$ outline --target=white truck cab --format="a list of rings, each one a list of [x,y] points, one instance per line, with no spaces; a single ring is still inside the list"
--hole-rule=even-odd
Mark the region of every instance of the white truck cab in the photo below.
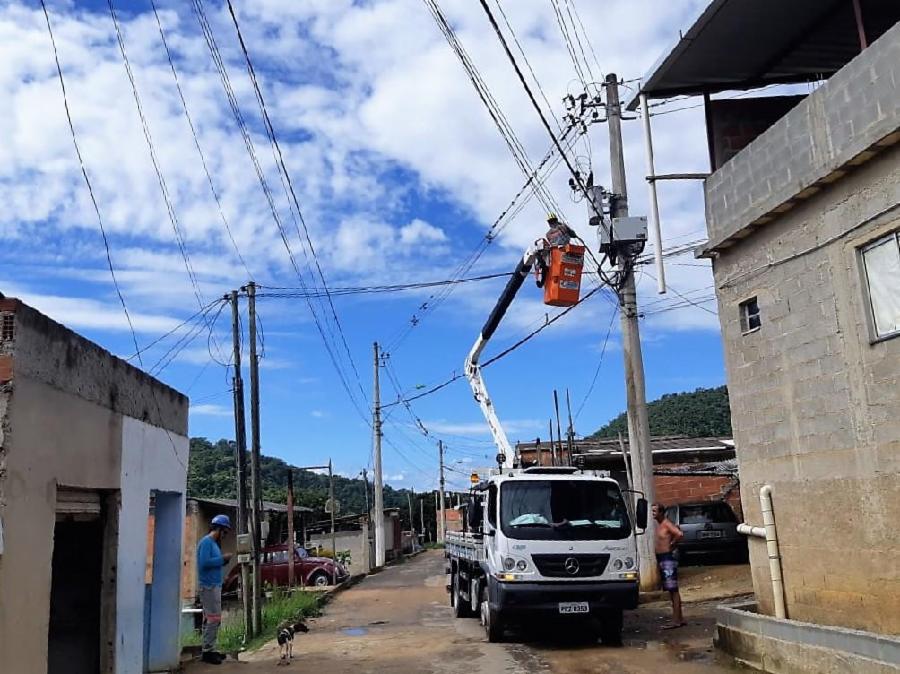
[[[574,621],[587,629],[597,629],[605,642],[620,643],[623,610],[637,607],[638,595],[636,525],[646,527],[646,503],[641,499],[633,506],[614,479],[568,467],[534,468],[504,470],[472,488],[472,499],[466,509],[466,532],[448,532],[446,539],[451,603],[458,617],[479,616],[491,641],[501,640],[506,625],[539,617]]]

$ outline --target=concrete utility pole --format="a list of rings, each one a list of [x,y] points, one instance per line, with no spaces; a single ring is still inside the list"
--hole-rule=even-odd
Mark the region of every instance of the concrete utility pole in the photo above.
[[[374,342],[374,421],[373,425],[374,431],[374,480],[375,484],[374,503],[375,545],[376,567],[383,567],[385,563],[385,544],[384,521],[382,464],[381,443],[382,436],[379,373],[379,344]]]
[[[655,498],[649,424],[647,410],[643,363],[638,320],[636,289],[634,274],[634,256],[621,256],[624,278],[619,295],[627,400],[628,438],[636,490],[640,489],[651,504]],[[610,213],[611,218],[628,216],[627,191],[621,124],[621,107],[619,99],[617,75],[609,73],[605,82],[610,151],[612,203],[614,211]],[[658,570],[655,559],[654,540],[655,523],[651,517],[646,533],[638,538],[640,565],[641,590],[654,591],[658,584]]]
[[[260,467],[260,428],[259,405],[259,382],[257,348],[257,335],[255,283],[251,281],[247,286],[248,298],[249,326],[251,429],[251,496],[252,526],[252,587],[253,591],[252,602],[252,615],[253,635],[259,635],[261,628],[262,593],[261,570],[261,515],[262,497]]]
[[[411,497],[411,492],[407,492],[410,523],[410,530],[414,537],[415,535],[415,531],[414,518]]]
[[[438,445],[439,449],[439,455],[440,475],[439,479],[440,491],[439,504],[440,508],[439,529],[439,536],[438,541],[442,543],[445,541],[446,526],[445,503],[445,492],[444,461],[443,444],[439,439]]]
[[[288,554],[288,586],[291,590],[294,586],[295,577],[294,518],[294,498],[293,475],[293,471],[289,466],[287,476],[287,524]]]
[[[233,384],[235,430],[235,460],[237,479],[236,491],[237,497],[237,509],[236,530],[237,534],[246,535],[248,531],[247,494],[247,468],[245,414],[241,356],[241,336],[239,314],[238,292],[234,290],[228,297],[231,303],[232,312],[234,373]],[[250,575],[247,565],[241,563],[241,582],[245,631],[245,643],[255,636],[252,632],[252,605],[250,597]]]
[[[557,390],[555,388],[553,391],[554,404],[556,416],[556,425],[558,448],[558,454],[561,458],[565,456],[563,448],[562,439],[560,418],[558,396]]]
[[[420,523],[421,531],[424,538],[426,530],[425,528],[424,509],[424,498],[419,498],[420,508]]]

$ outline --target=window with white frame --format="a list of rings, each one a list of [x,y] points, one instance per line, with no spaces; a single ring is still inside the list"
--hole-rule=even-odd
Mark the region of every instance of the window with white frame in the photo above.
[[[740,309],[741,329],[744,334],[758,330],[761,325],[761,320],[759,307],[757,297],[753,297],[740,303],[739,307]]]
[[[900,334],[900,232],[894,232],[871,243],[861,249],[861,256],[867,289],[868,308],[875,337],[882,338]]]

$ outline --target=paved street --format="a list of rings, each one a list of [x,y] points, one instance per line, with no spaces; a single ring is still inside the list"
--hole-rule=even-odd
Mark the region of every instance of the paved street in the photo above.
[[[410,673],[449,674],[479,672],[527,673],[548,672],[553,674],[665,672],[669,674],[711,674],[734,671],[714,654],[711,644],[713,625],[711,602],[691,603],[686,608],[689,627],[668,633],[658,630],[668,612],[663,605],[648,605],[626,615],[624,648],[616,649],[593,645],[568,645],[564,638],[511,634],[507,644],[488,644],[477,619],[453,620],[446,600],[443,553],[434,550],[369,578],[335,598],[322,617],[310,622],[310,633],[295,640],[295,661],[288,667],[278,666],[277,646],[270,644],[250,656],[248,662],[230,662],[220,666],[196,666],[189,669],[189,674],[242,672],[248,674],[317,670],[331,674]]]

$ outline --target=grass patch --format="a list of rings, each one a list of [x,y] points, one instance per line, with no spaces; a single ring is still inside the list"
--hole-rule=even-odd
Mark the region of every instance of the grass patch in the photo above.
[[[290,594],[276,588],[271,598],[266,600],[262,608],[261,624],[261,634],[244,645],[244,626],[242,612],[227,614],[219,630],[217,649],[223,652],[233,652],[243,650],[254,650],[276,637],[276,628],[287,622],[319,615],[321,592],[299,591]],[[200,633],[195,632],[182,638],[182,646],[199,645],[201,641]]]
[[[444,549],[445,545],[439,542],[429,542],[424,545],[425,550]]]

